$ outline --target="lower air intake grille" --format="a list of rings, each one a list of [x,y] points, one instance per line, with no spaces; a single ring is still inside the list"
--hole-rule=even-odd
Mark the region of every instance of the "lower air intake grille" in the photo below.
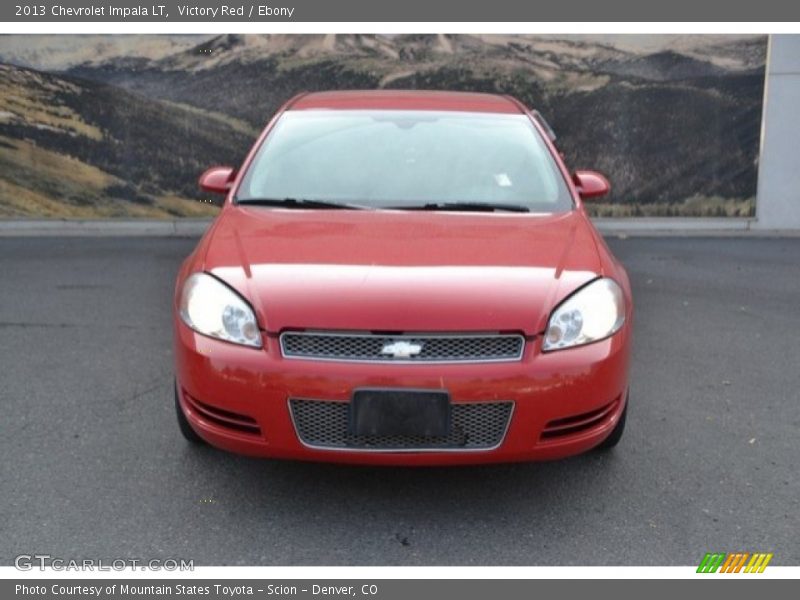
[[[349,403],[341,402],[291,399],[290,407],[297,434],[302,442],[310,447],[373,450],[431,450],[440,449],[487,450],[499,446],[507,430],[513,407],[513,402],[492,402],[456,403],[452,405],[452,422],[451,433],[446,437],[431,438],[422,436],[356,436],[348,433],[348,417]]]
[[[554,420],[547,423],[541,435],[541,440],[548,440],[581,433],[605,423],[619,403],[619,397],[615,401],[600,408],[590,412]]]
[[[206,420],[218,426],[234,430],[238,432],[251,434],[260,435],[261,431],[255,419],[249,416],[218,408],[212,406],[204,403],[193,397],[184,391],[184,397],[189,406],[197,413]]]

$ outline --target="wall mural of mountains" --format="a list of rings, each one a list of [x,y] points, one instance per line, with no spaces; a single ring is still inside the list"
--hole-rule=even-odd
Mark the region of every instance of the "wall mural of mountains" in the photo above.
[[[606,216],[746,216],[753,215],[767,40],[762,36],[650,36],[356,35],[87,36],[0,35],[0,217],[171,217],[215,214],[195,184],[200,171],[212,164],[239,164],[258,132],[282,101],[302,90],[385,88],[448,89],[509,93],[543,112],[558,133],[560,146],[571,168],[594,168],[607,173],[615,190],[606,202],[592,204],[593,213]]]

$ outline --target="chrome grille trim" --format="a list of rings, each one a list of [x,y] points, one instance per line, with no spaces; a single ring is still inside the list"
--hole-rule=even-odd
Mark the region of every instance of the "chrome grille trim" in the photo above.
[[[420,436],[352,436],[347,433],[349,402],[289,398],[288,403],[290,417],[298,439],[303,446],[314,450],[360,452],[482,452],[495,450],[501,446],[509,429],[515,406],[513,401],[484,401],[452,404],[452,421],[453,433],[443,440],[426,440]],[[491,432],[476,431],[476,421],[491,419]],[[470,441],[470,435],[480,441]],[[319,433],[319,428],[324,428],[324,434]],[[486,415],[487,410],[493,414]]]
[[[284,331],[279,336],[281,353],[284,358],[298,360],[401,364],[431,364],[520,362],[525,348],[525,337],[519,334],[483,333],[477,334],[461,333],[430,333],[376,334],[365,332],[296,331]],[[381,348],[394,342],[418,343],[423,346],[419,356],[398,358],[381,355]]]

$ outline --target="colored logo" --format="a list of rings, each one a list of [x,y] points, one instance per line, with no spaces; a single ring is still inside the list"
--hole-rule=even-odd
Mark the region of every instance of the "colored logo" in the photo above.
[[[706,553],[703,559],[697,569],[696,573],[763,573],[773,556],[773,553],[744,553]]]

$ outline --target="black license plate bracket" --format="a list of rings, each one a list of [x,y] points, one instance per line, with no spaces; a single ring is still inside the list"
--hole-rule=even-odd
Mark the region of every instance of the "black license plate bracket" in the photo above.
[[[441,390],[372,389],[358,389],[353,392],[348,418],[348,430],[351,435],[360,436],[418,436],[434,438],[449,436],[451,425],[451,408],[449,392]]]

